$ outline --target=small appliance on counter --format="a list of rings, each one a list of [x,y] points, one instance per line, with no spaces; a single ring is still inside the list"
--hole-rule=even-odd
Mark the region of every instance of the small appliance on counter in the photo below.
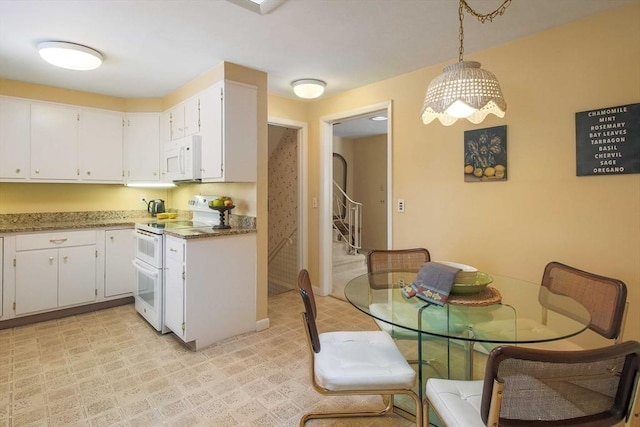
[[[147,211],[154,217],[156,217],[158,213],[164,213],[165,211],[165,204],[164,200],[160,199],[155,199],[148,202],[144,199],[143,200],[146,204],[147,202]]]

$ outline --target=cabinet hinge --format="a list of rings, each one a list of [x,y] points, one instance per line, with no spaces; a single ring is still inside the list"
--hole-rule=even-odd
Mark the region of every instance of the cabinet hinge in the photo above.
[[[16,267],[16,260],[14,257],[13,262],[13,266]]]
[[[125,121],[123,117],[122,122],[123,129],[125,126]]]
[[[80,119],[80,114],[77,114],[77,120],[79,123]]]
[[[81,175],[80,174],[80,170],[78,168],[77,170],[77,176]]]
[[[98,258],[98,250],[96,250],[95,253],[95,257]]]
[[[184,321],[181,325],[182,330],[184,333],[185,329],[185,325]]]
[[[183,270],[182,275],[182,279],[185,280],[185,273]]]
[[[16,308],[16,303],[14,300],[13,305],[13,309],[15,312]]]
[[[95,295],[97,298],[98,292],[97,287],[95,290]]]

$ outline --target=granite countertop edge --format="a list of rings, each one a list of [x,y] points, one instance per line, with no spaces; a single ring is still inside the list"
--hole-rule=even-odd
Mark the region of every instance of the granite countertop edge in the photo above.
[[[150,218],[142,218],[134,219],[128,218],[126,219],[109,219],[93,221],[68,221],[37,223],[27,223],[7,225],[0,225],[0,235],[7,234],[63,230],[85,229],[96,228],[108,228],[112,227],[133,228],[138,222],[148,222]]]
[[[184,229],[178,229],[169,231],[165,230],[165,235],[171,236],[183,239],[191,240],[194,239],[211,238],[236,235],[256,233],[258,229],[254,228],[233,227],[229,229],[200,228]]]

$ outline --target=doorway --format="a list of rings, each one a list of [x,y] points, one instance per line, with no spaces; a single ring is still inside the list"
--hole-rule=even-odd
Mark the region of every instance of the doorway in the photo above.
[[[277,119],[269,119],[268,132],[269,151],[268,174],[268,294],[272,295],[295,289],[298,271],[307,263],[306,253],[307,231],[306,213],[303,209],[306,205],[306,124]]]
[[[374,191],[382,191],[384,200],[383,215],[386,223],[381,225],[386,230],[384,241],[376,243],[377,248],[390,248],[392,240],[392,211],[391,207],[392,185],[392,164],[391,101],[381,103],[329,116],[321,117],[320,122],[321,134],[320,139],[321,153],[319,208],[319,224],[321,229],[319,247],[319,284],[321,295],[327,295],[332,292],[333,284],[333,256],[332,252],[333,242],[333,184],[334,176],[333,172],[334,132],[334,126],[342,122],[363,118],[368,118],[381,112],[387,117],[386,124],[386,136],[383,148],[386,152],[386,165],[382,166],[386,169],[385,182],[376,184]],[[382,199],[378,198],[377,206]],[[347,159],[347,172],[349,167]]]

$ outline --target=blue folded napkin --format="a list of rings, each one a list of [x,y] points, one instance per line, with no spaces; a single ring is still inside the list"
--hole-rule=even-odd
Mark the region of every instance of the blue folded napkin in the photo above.
[[[447,301],[451,290],[454,283],[456,275],[461,269],[435,262],[427,262],[421,266],[417,276],[412,285],[416,292],[417,297],[430,303],[443,306]]]

